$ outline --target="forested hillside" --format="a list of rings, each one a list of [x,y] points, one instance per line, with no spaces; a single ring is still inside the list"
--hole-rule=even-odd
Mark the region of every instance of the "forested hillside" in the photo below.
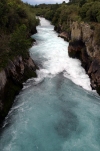
[[[35,16],[33,12],[31,11],[33,11],[29,5],[25,4],[20,0],[0,0],[0,70],[6,66],[8,62],[9,59],[12,59],[17,55],[27,56],[28,55],[27,51],[31,44],[30,34],[31,36],[31,34],[36,32],[36,26],[38,23],[38,22],[35,18]]]
[[[97,38],[96,36],[97,40],[100,34],[99,32],[98,34],[99,29],[100,19],[100,0],[70,0],[69,3],[65,3],[65,1],[64,0],[62,4],[48,4],[50,5],[43,4],[34,6],[34,11],[36,14],[37,15],[42,15],[46,18],[52,21],[52,23],[56,26],[56,30],[57,28],[59,33],[59,28],[60,26],[61,28],[60,30],[70,32],[70,28],[69,27],[71,23],[71,22],[75,21],[82,22],[87,22],[91,25],[91,29],[95,29],[96,27],[97,33]]]
[[[81,21],[92,22],[96,22],[100,23],[100,0],[70,0],[69,3],[65,3],[65,2],[64,0],[62,4],[51,4],[47,5],[45,4],[35,5],[36,13],[38,15],[42,15],[47,18],[52,20],[54,24],[55,23],[56,24],[57,22],[61,23],[67,20],[68,19],[70,19],[74,21]]]

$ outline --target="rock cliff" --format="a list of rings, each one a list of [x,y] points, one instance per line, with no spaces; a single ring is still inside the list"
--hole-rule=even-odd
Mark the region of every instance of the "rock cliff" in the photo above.
[[[68,52],[70,57],[77,58],[81,60],[82,64],[82,65],[85,69],[89,76],[91,80],[91,85],[94,90],[95,88],[100,95],[100,47],[98,42],[97,41],[96,34],[97,36],[96,30],[92,29],[92,28],[89,24],[85,23],[83,23],[73,22],[70,27],[71,31],[71,39],[69,43]]]
[[[59,33],[58,37],[60,37],[67,41],[69,41],[70,38],[68,33],[66,32],[62,32],[60,33]]]
[[[36,69],[38,69],[34,62],[33,61],[30,57],[28,57],[25,59],[22,58],[22,56],[18,56],[12,61],[10,60],[8,65],[5,69],[0,72],[0,124],[1,124],[7,114],[8,114],[9,110],[11,107],[13,103],[13,101],[15,97],[19,92],[23,86],[23,82],[25,82],[28,78],[35,77],[36,77]]]

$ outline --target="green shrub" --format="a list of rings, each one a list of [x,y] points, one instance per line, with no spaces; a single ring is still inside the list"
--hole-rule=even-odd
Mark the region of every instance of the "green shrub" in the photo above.
[[[22,25],[11,35],[10,46],[12,53],[18,55],[27,56],[28,52],[27,51],[31,44],[31,40],[29,39],[28,38],[27,33],[27,29],[25,25]]]

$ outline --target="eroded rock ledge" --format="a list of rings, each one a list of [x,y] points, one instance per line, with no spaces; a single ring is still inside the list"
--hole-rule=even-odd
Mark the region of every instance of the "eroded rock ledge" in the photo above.
[[[0,124],[2,124],[2,122],[7,114],[8,114],[9,110],[11,107],[13,103],[15,97],[19,92],[22,88],[23,86],[23,82],[24,82],[28,79],[32,77],[36,77],[37,76],[35,71],[37,70],[35,69],[39,69],[38,68],[30,57],[29,57],[25,59],[22,58],[22,56],[18,56],[12,61],[10,60],[8,65],[5,69],[0,72]]]
[[[92,89],[95,89],[100,95],[100,47],[98,43],[97,45],[96,36],[96,31],[90,28],[92,27],[86,23],[83,23],[73,22],[70,28],[71,28],[71,39],[69,43],[68,52],[70,57],[77,58],[81,60],[82,64],[82,65],[85,69],[91,80],[91,85]]]
[[[66,32],[63,32],[59,33],[58,37],[60,37],[67,41],[69,41],[70,37],[69,39],[69,34]]]

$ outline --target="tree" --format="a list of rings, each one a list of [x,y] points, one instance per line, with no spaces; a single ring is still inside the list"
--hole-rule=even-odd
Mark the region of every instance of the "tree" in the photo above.
[[[28,52],[27,51],[31,43],[30,39],[28,39],[27,34],[27,29],[25,25],[24,24],[22,25],[12,34],[10,42],[10,47],[12,51],[12,53],[18,55],[27,56]]]

